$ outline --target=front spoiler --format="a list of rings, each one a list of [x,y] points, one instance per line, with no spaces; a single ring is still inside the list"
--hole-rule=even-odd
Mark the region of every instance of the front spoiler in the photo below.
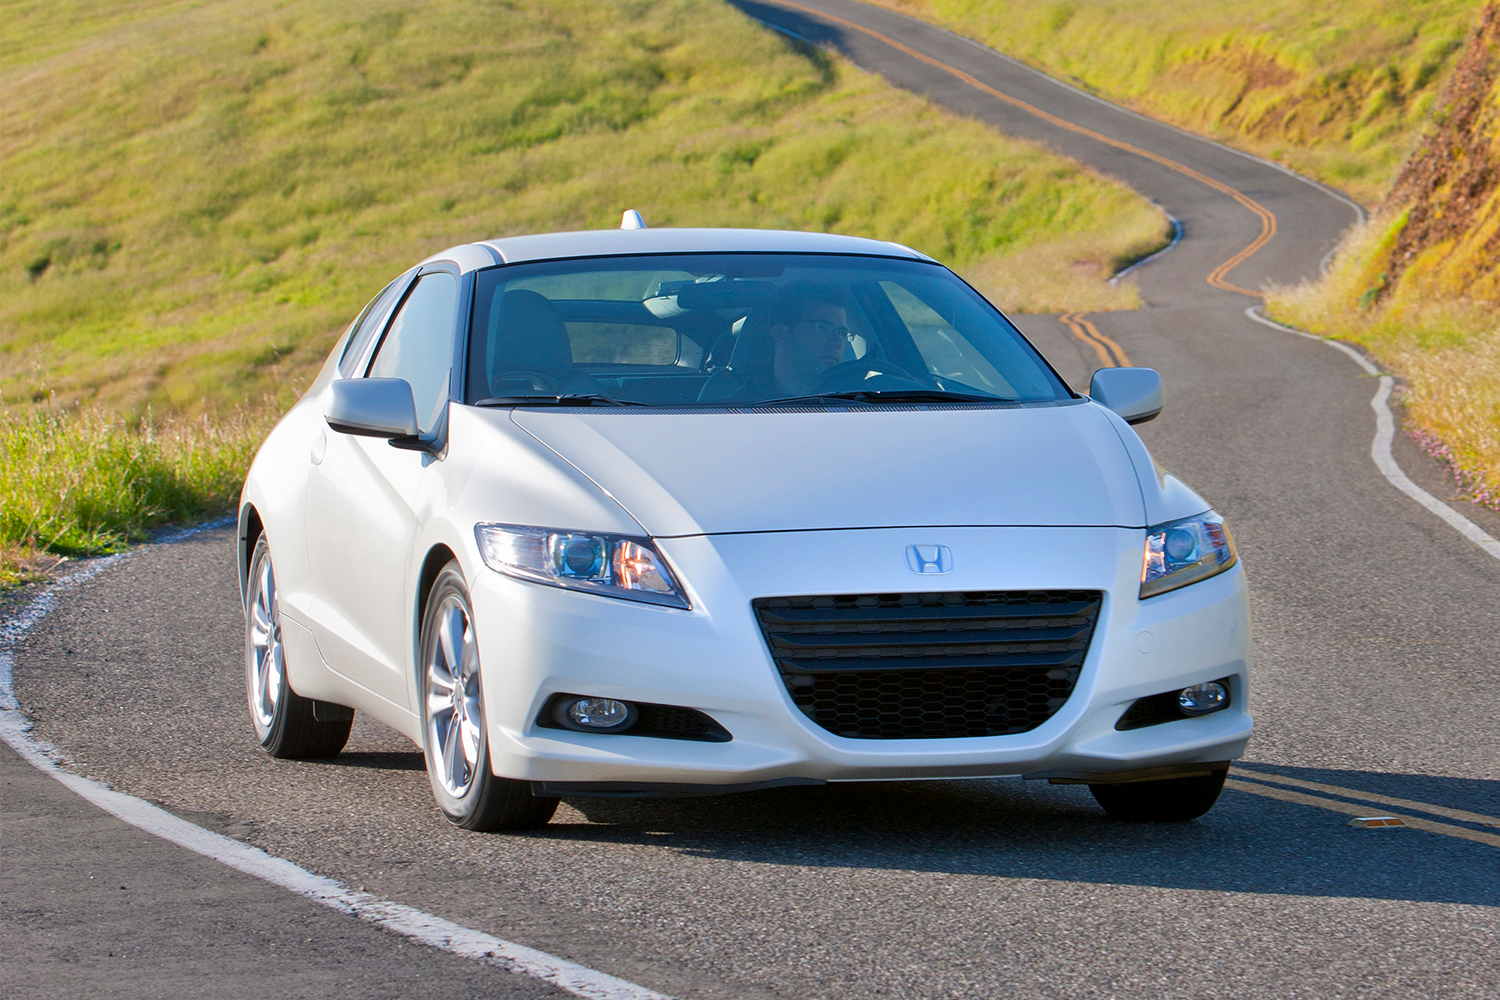
[[[734,784],[701,784],[650,782],[595,782],[531,781],[532,794],[544,797],[654,798],[674,798],[711,796],[795,786],[822,786],[831,783],[825,779],[787,777]],[[1123,784],[1159,780],[1205,776],[1228,771],[1231,761],[1214,761],[1199,763],[1181,763],[1117,772],[1045,771],[1021,775],[1028,780],[1047,780],[1053,784]],[[978,777],[1015,777],[1011,774]],[[903,780],[899,779],[862,779],[867,780]]]

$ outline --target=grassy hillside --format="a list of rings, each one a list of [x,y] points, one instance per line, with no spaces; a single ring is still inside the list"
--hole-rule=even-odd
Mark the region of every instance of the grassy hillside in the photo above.
[[[1418,137],[1443,75],[1453,62],[1477,16],[1483,0],[1256,0],[1200,0],[1168,5],[1155,0],[873,0],[927,18],[1109,98],[1280,162],[1343,189],[1370,206],[1379,202]]]
[[[1442,91],[1430,131],[1398,177],[1389,198],[1369,224],[1346,241],[1333,268],[1324,280],[1273,294],[1268,303],[1274,315],[1323,334],[1362,342],[1409,379],[1408,407],[1414,422],[1432,434],[1428,447],[1452,462],[1459,479],[1473,497],[1500,509],[1500,5],[1492,0]]]
[[[1118,264],[1165,241],[1165,219],[1139,196],[1040,148],[1012,141],[765,30],[719,0],[219,0],[130,0],[108,5],[70,0],[0,0],[0,403],[0,528],[0,584],[47,562],[37,554],[109,551],[140,537],[144,528],[224,506],[265,423],[309,378],[337,333],[384,282],[425,254],[460,241],[518,233],[617,225],[622,208],[638,207],[653,225],[736,225],[825,230],[899,240],[955,264],[1002,304],[1022,310],[1130,307],[1135,293],[1099,280]]]
[[[353,6],[328,0],[222,0],[96,5],[10,1],[0,5],[4,31],[0,147],[0,391],[6,399],[98,399],[126,413],[214,410],[290,390],[305,380],[337,331],[384,281],[424,254],[459,241],[516,233],[617,225],[622,208],[638,207],[653,225],[745,225],[849,232],[903,241],[971,272],[1007,305],[1027,309],[1128,306],[1132,297],[1097,280],[1113,264],[1161,241],[1165,222],[1142,198],[1038,148],[1011,141],[766,31],[718,0],[373,0]]]

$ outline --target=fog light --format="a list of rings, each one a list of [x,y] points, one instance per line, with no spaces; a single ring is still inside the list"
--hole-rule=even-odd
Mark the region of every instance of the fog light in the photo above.
[[[630,703],[614,699],[584,697],[566,700],[559,703],[557,713],[559,723],[576,730],[599,732],[611,732],[623,730],[633,723],[636,715],[634,708]]]
[[[1182,714],[1191,717],[1202,716],[1227,707],[1229,703],[1229,692],[1223,683],[1216,681],[1190,686],[1181,690],[1177,697],[1177,705]]]

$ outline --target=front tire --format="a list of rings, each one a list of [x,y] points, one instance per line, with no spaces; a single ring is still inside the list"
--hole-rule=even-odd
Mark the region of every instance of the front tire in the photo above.
[[[423,741],[429,779],[439,808],[450,822],[463,829],[482,832],[530,829],[546,825],[557,808],[559,799],[534,796],[530,783],[496,776],[491,772],[478,650],[468,592],[457,563],[451,562],[439,573],[426,604],[421,631],[421,669],[420,692],[423,721]]]
[[[333,711],[334,719],[317,719],[316,701],[299,696],[291,688],[287,674],[275,575],[265,534],[259,535],[250,562],[246,604],[246,676],[248,707],[258,744],[273,757],[285,759],[316,759],[336,756],[344,747],[351,733],[353,713],[346,709]]]
[[[1207,775],[1163,780],[1113,784],[1093,784],[1089,786],[1096,800],[1112,818],[1129,822],[1185,822],[1202,816],[1213,807],[1224,785],[1227,769]]]

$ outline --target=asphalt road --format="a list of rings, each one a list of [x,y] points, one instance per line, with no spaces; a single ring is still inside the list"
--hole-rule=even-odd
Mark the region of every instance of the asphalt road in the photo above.
[[[79,771],[343,882],[684,998],[1183,997],[1489,997],[1500,977],[1500,811],[1500,564],[1390,486],[1369,460],[1374,384],[1337,350],[1250,322],[1242,313],[1255,299],[1209,285],[1206,278],[1264,231],[1262,219],[1228,194],[1170,167],[1043,120],[853,26],[860,24],[1052,115],[1183,165],[1262,204],[1278,223],[1270,243],[1220,281],[1248,288],[1310,275],[1355,214],[1347,204],[1278,170],[1091,100],[920,22],[844,0],[798,0],[850,24],[773,3],[736,4],[957,110],[1050,145],[1130,183],[1183,222],[1183,243],[1137,273],[1149,309],[1085,317],[1132,362],[1161,369],[1169,392],[1165,416],[1141,429],[1156,458],[1207,496],[1230,521],[1251,576],[1256,642],[1255,737],[1219,807],[1192,825],[1132,826],[1107,820],[1084,788],[1000,780],[792,788],[710,800],[567,801],[550,828],[522,836],[477,836],[448,829],[433,808],[419,754],[399,736],[360,719],[342,756],[325,762],[274,762],[255,749],[243,707],[240,616],[228,530],[145,550],[66,597],[15,652],[16,693],[41,738],[61,746]],[[387,937],[101,818],[0,748],[0,992],[31,997],[69,976],[102,985],[127,941],[138,995],[221,995],[265,966],[310,995],[428,995],[395,983],[444,984],[443,995],[541,995],[543,988]],[[1019,320],[1075,386],[1085,387],[1099,352],[1055,317]],[[1404,442],[1397,456],[1417,481],[1445,497],[1440,471]],[[1406,829],[1351,829],[1349,813],[1407,816]],[[132,889],[85,886],[85,871]]]

